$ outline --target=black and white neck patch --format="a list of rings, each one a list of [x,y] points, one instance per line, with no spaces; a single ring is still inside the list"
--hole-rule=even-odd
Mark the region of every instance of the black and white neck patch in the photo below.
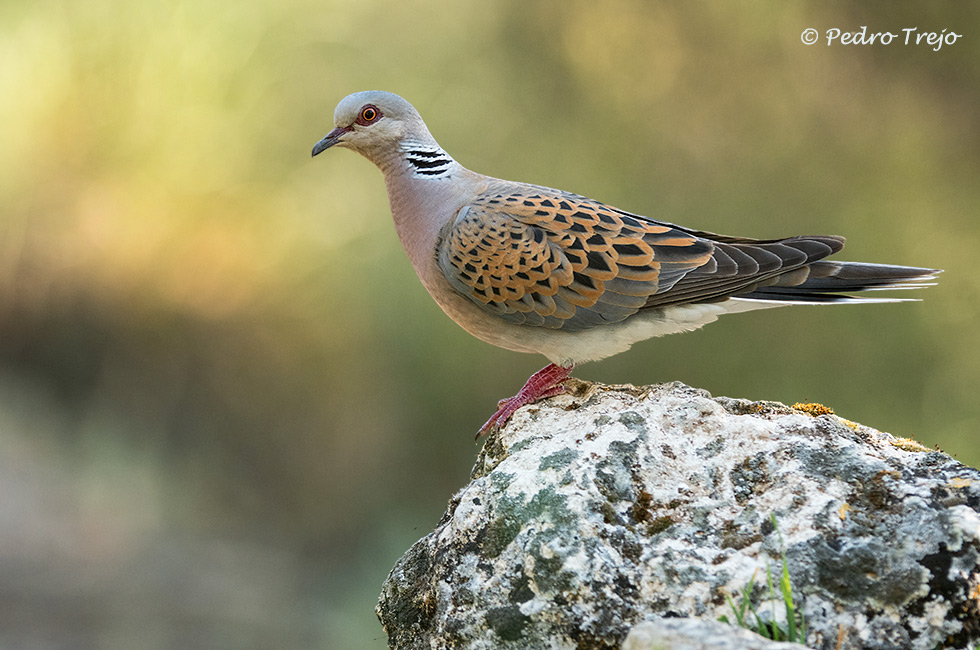
[[[413,142],[406,142],[401,145],[405,160],[411,165],[415,176],[434,179],[447,176],[455,163],[454,159],[447,153],[436,145]]]

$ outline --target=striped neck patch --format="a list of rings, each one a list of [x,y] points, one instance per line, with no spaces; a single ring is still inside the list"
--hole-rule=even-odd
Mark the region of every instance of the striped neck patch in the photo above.
[[[404,142],[401,147],[404,158],[412,167],[413,174],[417,177],[430,178],[434,179],[448,176],[455,162],[451,156],[435,144],[423,144],[415,142]]]

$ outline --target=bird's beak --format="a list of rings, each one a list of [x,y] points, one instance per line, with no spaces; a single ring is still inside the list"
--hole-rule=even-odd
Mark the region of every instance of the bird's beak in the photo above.
[[[313,147],[312,156],[316,156],[327,149],[341,142],[342,137],[352,129],[349,127],[337,127],[330,132]]]

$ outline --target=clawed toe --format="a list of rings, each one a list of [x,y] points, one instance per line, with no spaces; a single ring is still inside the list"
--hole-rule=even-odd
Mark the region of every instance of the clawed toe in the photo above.
[[[565,389],[563,383],[570,375],[572,367],[559,366],[555,364],[551,364],[531,376],[519,392],[515,396],[498,401],[498,409],[480,429],[475,436],[477,440],[481,437],[503,426],[518,409],[528,404],[563,393]]]

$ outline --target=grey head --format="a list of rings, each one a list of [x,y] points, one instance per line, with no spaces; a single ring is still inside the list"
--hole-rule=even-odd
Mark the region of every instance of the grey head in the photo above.
[[[348,148],[361,154],[378,165],[397,151],[400,143],[408,140],[424,143],[435,143],[419,114],[411,104],[399,96],[389,92],[373,90],[357,92],[347,96],[337,105],[334,115],[334,129],[315,145],[312,151],[313,157],[333,146]]]

